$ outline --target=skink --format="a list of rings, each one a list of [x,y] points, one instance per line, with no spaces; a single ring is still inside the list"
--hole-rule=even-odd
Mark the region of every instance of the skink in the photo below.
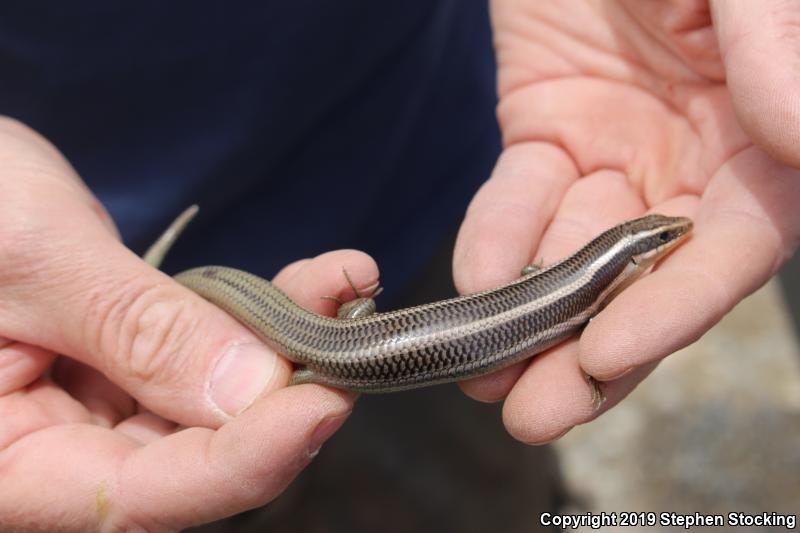
[[[303,309],[272,283],[252,274],[223,266],[201,266],[176,275],[175,279],[238,319],[274,349],[298,365],[292,383],[317,382],[348,390],[371,393],[392,392],[481,376],[533,356],[575,334],[619,292],[687,237],[692,228],[691,219],[653,214],[619,224],[598,236],[572,255],[548,267],[538,269],[506,285],[491,290],[384,313],[371,313],[375,307],[355,318],[331,318]],[[145,255],[145,260],[157,267],[172,243],[197,210],[195,206],[183,213]]]

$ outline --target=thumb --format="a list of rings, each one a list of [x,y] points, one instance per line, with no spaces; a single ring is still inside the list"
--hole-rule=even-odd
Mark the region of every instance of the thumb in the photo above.
[[[49,143],[17,124],[0,130],[0,195],[4,200],[0,216],[0,338],[41,347],[85,363],[99,371],[155,413],[185,425],[216,426],[245,409],[261,395],[286,385],[292,367],[261,343],[254,334],[231,317],[138,258],[120,243],[102,209],[68,164]],[[360,282],[367,275],[374,276],[375,266],[364,254],[341,252],[345,256],[329,254],[308,263],[293,293],[306,292],[317,300],[321,294],[338,294],[345,284],[340,268],[346,265]]]
[[[739,121],[752,140],[774,158],[793,167],[800,167],[800,151],[796,150],[800,142],[800,93],[796,90],[800,83],[800,33],[797,28],[800,17],[800,4],[792,0],[762,0],[758,2],[735,2],[724,0],[711,0],[712,15],[725,66],[727,82]]]
[[[98,370],[154,412],[183,424],[215,426],[244,409],[264,391],[285,385],[290,371],[289,365],[268,349],[244,326],[148,265],[123,246],[80,197],[66,193],[35,208],[23,208],[16,202],[0,216],[2,225],[10,229],[5,236],[8,245],[2,267],[0,289],[0,330],[3,337],[45,348],[80,361]]]

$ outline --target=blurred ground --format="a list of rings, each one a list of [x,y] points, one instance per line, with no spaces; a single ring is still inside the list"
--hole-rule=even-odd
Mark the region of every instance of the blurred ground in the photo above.
[[[800,514],[800,352],[790,313],[777,281],[773,281],[739,305],[696,344],[669,357],[632,395],[596,422],[575,429],[555,444],[568,491],[578,501],[572,512],[668,511],[680,513],[775,512]],[[747,528],[748,532],[767,531],[771,529]]]

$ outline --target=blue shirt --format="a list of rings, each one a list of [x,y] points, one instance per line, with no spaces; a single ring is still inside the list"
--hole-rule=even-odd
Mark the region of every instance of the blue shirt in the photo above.
[[[169,272],[203,264],[225,264],[270,277],[288,262],[338,248],[360,248],[377,258],[388,293],[402,288],[461,218],[470,198],[489,174],[500,147],[495,117],[494,63],[486,0],[405,0],[399,3],[370,0],[308,0],[245,2],[226,7],[213,1],[117,2],[33,0],[0,5],[0,112],[21,120],[47,137],[62,151],[115,218],[128,245],[140,253],[178,212],[193,202],[201,206],[201,214],[178,243],[164,267]]]

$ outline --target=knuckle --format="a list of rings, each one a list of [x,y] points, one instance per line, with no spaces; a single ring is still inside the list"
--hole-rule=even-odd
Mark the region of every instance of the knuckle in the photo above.
[[[123,372],[124,378],[139,382],[152,382],[173,379],[186,369],[186,347],[197,324],[183,299],[175,295],[169,284],[161,284],[144,287],[131,283],[125,285],[116,297],[108,298],[100,294],[96,295],[95,312],[87,327],[87,336],[94,339],[93,344],[103,357],[113,373]]]
[[[129,339],[128,362],[129,375],[141,381],[151,381],[161,373],[170,369],[175,362],[180,360],[180,335],[176,333],[182,330],[178,325],[181,321],[181,309],[167,302],[159,301],[146,304],[140,309],[135,305],[123,323],[123,338]]]

